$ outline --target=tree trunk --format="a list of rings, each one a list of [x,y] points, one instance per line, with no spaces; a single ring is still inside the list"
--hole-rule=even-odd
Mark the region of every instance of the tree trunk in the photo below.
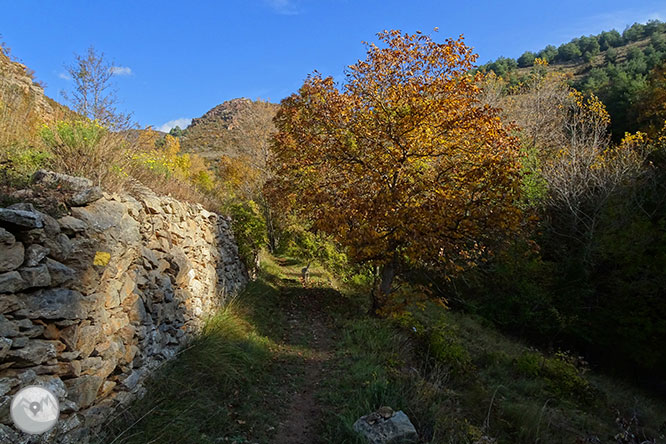
[[[398,267],[398,254],[395,252],[393,258],[381,267],[380,278],[377,288],[373,290],[372,299],[371,314],[377,315],[379,310],[381,310],[387,301],[392,290],[392,286]]]
[[[271,209],[265,198],[262,195],[261,200],[261,205],[263,208],[264,216],[266,223],[268,239],[268,247],[270,252],[274,253],[276,249],[277,243],[276,235],[274,226],[273,222],[273,218]]]
[[[253,252],[253,256],[252,265],[249,275],[251,281],[255,281],[257,279],[259,268],[260,270],[260,255],[259,251]]]

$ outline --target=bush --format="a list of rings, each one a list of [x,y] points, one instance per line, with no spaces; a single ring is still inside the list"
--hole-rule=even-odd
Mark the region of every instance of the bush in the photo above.
[[[22,188],[28,185],[33,174],[39,169],[47,165],[51,157],[50,153],[43,149],[31,147],[8,147],[0,154],[0,163],[3,164],[2,173],[2,177],[0,177],[0,183],[6,184],[13,188]]]
[[[44,125],[41,131],[41,137],[44,143],[51,153],[50,163],[53,169],[67,174],[89,178],[97,184],[104,184],[118,171],[122,171],[129,166],[130,161],[126,148],[127,143],[120,134],[110,132],[96,122],[84,120],[77,120],[73,121],[58,121],[50,125]]]
[[[277,253],[302,260],[306,262],[316,261],[332,272],[342,276],[345,280],[355,274],[357,270],[351,270],[346,256],[330,238],[322,234],[315,234],[308,230],[302,225],[293,221],[288,221],[280,231],[279,242],[277,248]]]
[[[268,245],[268,241],[266,223],[264,218],[256,203],[252,200],[245,202],[235,203],[228,206],[228,210],[232,218],[232,226],[239,249],[239,254],[244,261],[252,277],[255,278],[259,265],[259,254],[261,249]]]
[[[551,358],[535,352],[523,352],[515,361],[515,368],[518,374],[532,378],[542,378],[548,387],[548,391],[558,398],[573,398],[583,402],[590,401],[593,396],[592,387],[584,375],[586,369],[584,361],[580,361],[565,352],[558,352]]]
[[[450,369],[452,374],[460,376],[467,374],[473,368],[471,358],[467,350],[460,342],[457,334],[455,330],[451,325],[440,320],[429,331],[428,343],[431,355],[440,363],[445,365]]]

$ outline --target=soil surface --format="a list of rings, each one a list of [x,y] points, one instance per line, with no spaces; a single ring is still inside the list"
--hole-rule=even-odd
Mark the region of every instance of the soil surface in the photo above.
[[[336,333],[333,320],[327,313],[326,305],[330,304],[331,289],[311,288],[295,279],[288,279],[282,293],[284,307],[288,317],[289,327],[284,340],[284,347],[300,357],[288,372],[298,378],[296,385],[286,383],[296,388],[288,393],[288,409],[282,414],[283,420],[277,429],[276,434],[272,442],[276,444],[314,444],[318,442],[318,429],[323,419],[323,407],[316,398],[325,364],[332,359]]]

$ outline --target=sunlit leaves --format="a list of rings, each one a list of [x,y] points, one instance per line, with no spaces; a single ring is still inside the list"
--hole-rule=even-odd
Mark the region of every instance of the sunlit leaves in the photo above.
[[[519,188],[519,153],[517,141],[508,135],[495,110],[478,102],[479,89],[468,71],[476,57],[460,38],[437,43],[424,34],[404,34],[398,31],[386,31],[379,34],[379,44],[367,44],[367,58],[347,68],[347,81],[341,89],[331,78],[315,73],[308,78],[298,92],[285,99],[275,120],[278,131],[274,138],[274,155],[272,166],[276,176],[266,187],[277,203],[312,221],[314,228],[333,235],[355,260],[382,263],[399,255],[412,260],[444,264],[453,270],[460,264],[472,263],[484,251],[484,247],[503,237],[518,225],[520,214],[515,204]]]

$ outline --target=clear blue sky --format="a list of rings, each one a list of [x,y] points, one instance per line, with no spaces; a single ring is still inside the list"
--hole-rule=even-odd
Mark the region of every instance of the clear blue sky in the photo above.
[[[479,55],[479,64],[500,56],[516,57],[526,50],[538,50],[548,44],[558,45],[575,37],[615,28],[621,31],[628,25],[653,19],[666,20],[665,1],[587,0],[530,1],[342,0],[225,0],[211,1],[78,0],[0,0],[0,33],[14,56],[36,71],[37,78],[47,84],[46,93],[60,101],[60,91],[71,87],[71,80],[65,79],[63,64],[72,61],[74,53],[82,53],[92,44],[120,68],[114,78],[123,110],[132,111],[138,124],[159,127],[170,121],[198,117],[217,104],[236,97],[261,98],[276,102],[297,89],[312,70],[341,79],[344,67],[364,57],[365,51],[361,41],[373,41],[376,33],[384,29],[399,29],[410,32],[440,28],[436,40],[463,34]]]

